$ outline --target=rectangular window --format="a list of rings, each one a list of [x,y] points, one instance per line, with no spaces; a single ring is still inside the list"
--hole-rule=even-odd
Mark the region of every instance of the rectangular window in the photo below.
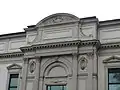
[[[108,71],[108,90],[120,90],[120,68],[109,68]]]
[[[66,86],[64,85],[48,85],[47,88],[47,90],[66,90]]]
[[[10,74],[9,85],[9,86],[8,90],[17,90],[18,84],[18,78],[19,74]]]

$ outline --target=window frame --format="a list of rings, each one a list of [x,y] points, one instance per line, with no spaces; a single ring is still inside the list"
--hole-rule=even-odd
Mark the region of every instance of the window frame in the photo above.
[[[51,86],[63,86],[64,87],[65,86],[65,87],[68,87],[65,84],[46,85],[46,90],[48,90],[48,86],[50,86],[50,88],[51,88]],[[51,90],[51,89],[50,90]]]
[[[117,68],[108,68],[108,90],[109,90],[109,85],[119,84],[120,85],[120,82],[119,83],[109,83],[109,74],[110,74],[109,69],[111,69],[112,70],[112,69],[120,69],[120,67],[117,67]],[[116,72],[113,70],[113,73],[115,73],[118,72],[117,70]],[[120,72],[119,72],[120,73]]]
[[[7,68],[8,70],[7,79],[6,90],[11,90],[9,89],[10,79],[10,75],[13,74],[18,74],[18,85],[17,90],[19,90],[20,86],[19,88],[20,84],[20,82],[22,71],[22,66],[21,66],[17,64],[11,64],[13,65],[9,65]]]
[[[17,79],[18,79],[17,82],[18,82],[19,79],[19,74],[10,74],[10,78],[9,78],[9,86],[8,86],[8,90],[10,90],[10,88],[18,88],[18,85],[17,86],[10,86],[11,83],[11,79],[16,77],[12,77],[12,75],[17,75]],[[17,83],[17,84],[19,84]]]
[[[104,79],[105,85],[104,89],[107,90],[109,90],[108,85],[109,81],[108,83],[108,77],[109,79],[108,74],[108,69],[113,68],[120,68],[120,63],[107,63],[106,65],[105,63],[104,69],[105,69],[104,73],[105,71],[104,75],[105,75]]]
[[[118,56],[114,55],[112,56],[108,56],[108,59],[106,56],[106,59],[102,60],[102,62],[103,66],[102,64],[103,68],[101,70],[103,69],[103,73],[105,73],[100,75],[103,75],[103,79],[102,77],[103,81],[102,79],[103,83],[102,85],[104,86],[104,90],[108,90],[108,69],[111,68],[120,68],[120,56],[116,55]]]

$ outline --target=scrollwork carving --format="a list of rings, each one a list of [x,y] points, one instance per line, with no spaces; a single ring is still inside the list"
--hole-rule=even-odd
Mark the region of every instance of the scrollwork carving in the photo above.
[[[93,28],[91,27],[82,28],[82,26],[81,24],[79,28],[80,34],[83,38],[84,37],[89,37],[87,38],[92,37],[93,37],[93,34],[91,30],[89,30]],[[87,29],[87,33],[86,31]]]

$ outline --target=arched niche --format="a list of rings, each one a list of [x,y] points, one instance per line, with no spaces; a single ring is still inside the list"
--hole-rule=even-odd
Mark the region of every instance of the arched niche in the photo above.
[[[60,58],[55,59],[57,58],[53,58],[47,61],[42,65],[41,70],[41,76],[47,76],[52,72],[54,71],[52,70],[57,70],[58,68],[60,72],[60,70],[63,71],[64,74],[63,75],[67,74],[65,75],[69,76],[72,75],[72,66],[71,61],[70,63],[67,59],[63,58],[60,57]]]
[[[45,69],[45,74],[44,75],[48,77],[54,77],[67,76],[68,74],[68,69],[63,63],[59,62],[55,62],[53,63],[47,67],[46,71]]]

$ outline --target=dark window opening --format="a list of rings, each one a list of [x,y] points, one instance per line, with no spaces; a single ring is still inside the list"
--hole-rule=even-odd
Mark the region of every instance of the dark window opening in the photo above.
[[[17,90],[18,84],[18,76],[20,75],[16,74],[10,74],[9,85],[9,86],[8,90]]]
[[[66,86],[64,85],[48,85],[47,88],[47,90],[66,90]]]
[[[120,90],[120,68],[109,68],[108,71],[108,90]]]

